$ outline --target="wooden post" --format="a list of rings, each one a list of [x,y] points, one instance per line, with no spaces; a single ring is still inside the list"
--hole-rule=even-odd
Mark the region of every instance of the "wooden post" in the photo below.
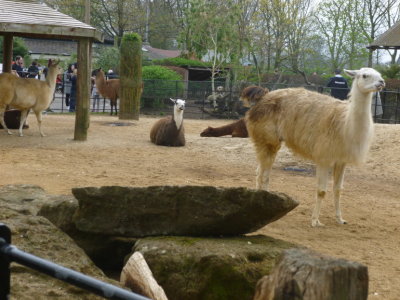
[[[87,141],[87,131],[89,127],[90,120],[89,119],[90,97],[90,90],[91,82],[90,84],[91,70],[91,42],[89,38],[86,38],[78,40],[78,66],[77,89],[76,110],[75,127],[74,140],[83,141]]]
[[[13,35],[9,34],[5,34],[4,36],[3,45],[3,72],[11,73],[11,68],[12,68],[11,64],[13,59]]]
[[[137,34],[125,34],[122,39],[121,43],[120,74],[120,104],[119,119],[129,120],[130,119],[139,120],[140,104],[140,100],[143,86],[142,83],[142,70],[141,66],[142,60],[142,44],[140,36]]]

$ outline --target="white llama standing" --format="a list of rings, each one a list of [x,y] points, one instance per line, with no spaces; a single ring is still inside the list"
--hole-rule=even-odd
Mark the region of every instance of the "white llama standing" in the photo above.
[[[312,226],[322,226],[319,217],[322,201],[326,195],[329,171],[333,168],[333,188],[337,223],[343,224],[347,223],[342,217],[340,207],[340,196],[343,184],[345,164],[358,164],[365,161],[373,134],[373,123],[371,113],[372,92],[380,91],[386,84],[378,72],[370,68],[363,68],[359,70],[344,70],[348,75],[353,77],[353,81],[349,101],[343,101],[337,100],[329,96],[299,88],[282,89],[268,93],[250,109],[246,116],[247,128],[256,150],[259,165],[257,171],[256,188],[261,189],[267,189],[272,165],[283,141],[295,153],[316,163],[318,185],[317,190],[316,203],[312,216]],[[247,91],[247,94],[242,94],[242,100],[247,101],[252,100],[251,91]]]

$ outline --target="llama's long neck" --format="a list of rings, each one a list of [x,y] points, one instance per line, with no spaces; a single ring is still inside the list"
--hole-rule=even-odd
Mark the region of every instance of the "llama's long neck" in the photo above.
[[[181,128],[183,121],[183,114],[184,110],[178,109],[175,107],[174,108],[174,116],[173,116],[176,126],[178,130]]]
[[[350,94],[350,98],[349,109],[346,122],[346,136],[348,143],[348,145],[352,147],[354,155],[360,160],[364,160],[369,148],[370,143],[373,132],[373,122],[371,112],[372,93],[363,93],[353,84]]]
[[[95,78],[96,88],[98,89],[99,93],[103,95],[105,94],[106,86],[106,82],[104,74],[102,71],[99,71],[96,76]]]
[[[56,83],[56,79],[58,74],[57,69],[57,67],[49,67],[48,71],[48,75],[46,77],[46,82],[49,87],[51,91],[51,95],[52,95],[55,89]]]

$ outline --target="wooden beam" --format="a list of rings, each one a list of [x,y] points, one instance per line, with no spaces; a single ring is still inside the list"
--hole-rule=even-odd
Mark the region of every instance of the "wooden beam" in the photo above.
[[[73,39],[82,38],[88,37],[102,42],[104,41],[104,34],[94,29],[88,28],[78,28],[61,24],[62,23],[54,19],[55,25],[45,25],[37,24],[31,25],[27,24],[5,23],[0,23],[0,31],[6,33],[13,33],[24,36],[28,36],[32,34],[44,35],[49,37],[56,36],[62,36]]]
[[[12,66],[11,66],[13,58],[13,35],[11,34],[6,34],[4,35],[3,46],[3,72],[11,73],[11,70]]]
[[[80,39],[78,42],[78,66],[77,89],[77,97],[76,110],[75,127],[74,140],[83,141],[87,141],[87,133],[89,126],[90,122],[89,118],[90,98],[90,92],[91,62],[91,42],[89,38],[84,39]]]

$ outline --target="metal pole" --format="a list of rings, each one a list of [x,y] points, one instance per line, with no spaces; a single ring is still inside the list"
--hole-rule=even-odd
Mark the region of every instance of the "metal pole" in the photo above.
[[[81,288],[108,299],[135,300],[150,300],[150,299],[104,282],[67,268],[61,266],[46,260],[20,250],[16,247],[8,243],[11,236],[10,230],[4,224],[0,224],[0,292],[0,300],[8,299],[10,291],[10,275],[9,266],[10,260],[21,264],[60,280]]]
[[[2,251],[1,251],[4,245],[9,244],[11,241],[11,232],[9,228],[3,224],[0,223],[0,300],[7,300],[9,299],[10,289],[10,259],[5,255],[3,255]]]

